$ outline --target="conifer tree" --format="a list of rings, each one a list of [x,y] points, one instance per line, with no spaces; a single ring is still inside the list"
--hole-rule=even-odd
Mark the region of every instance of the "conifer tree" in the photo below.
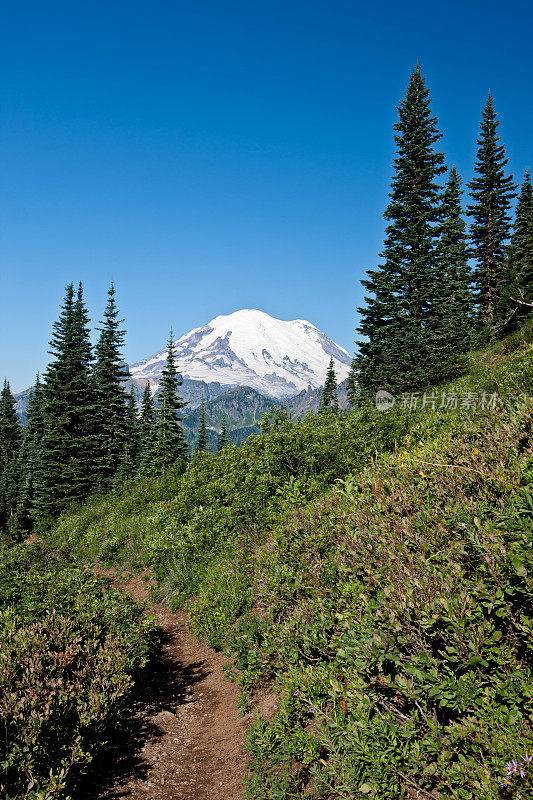
[[[44,427],[39,468],[35,484],[35,501],[39,516],[44,518],[56,515],[70,504],[86,497],[92,486],[94,471],[94,398],[90,383],[91,352],[87,316],[84,306],[81,283],[75,300],[73,284],[69,283],[59,318],[53,325],[53,336],[50,342],[50,354],[54,357],[44,376]]]
[[[223,412],[222,419],[222,424],[221,431],[219,435],[217,446],[217,452],[221,452],[224,448],[228,447],[230,442],[228,433],[227,429],[227,425],[226,416]]]
[[[450,171],[442,199],[442,220],[437,252],[436,296],[432,324],[432,347],[436,362],[435,377],[446,379],[456,377],[466,370],[471,336],[471,322],[470,315],[472,303],[470,288],[471,276],[468,264],[468,250],[466,236],[466,226],[462,217],[461,196],[461,180],[454,166]]]
[[[483,110],[474,178],[468,185],[471,190],[472,205],[468,206],[468,212],[472,219],[470,234],[472,246],[471,251],[476,263],[473,274],[474,286],[474,298],[477,308],[477,328],[479,337],[483,340],[497,336],[509,315],[510,302],[509,297],[511,278],[507,256],[507,248],[511,226],[510,217],[511,199],[516,196],[512,175],[506,175],[507,158],[498,133],[499,123],[490,94]]]
[[[18,490],[15,526],[18,530],[28,531],[32,529],[36,514],[35,501],[35,492],[39,477],[41,462],[41,451],[45,428],[44,407],[44,390],[38,374],[36,382],[30,394],[26,416],[26,423],[23,429],[23,436],[19,456],[20,481]]]
[[[140,442],[139,453],[139,473],[142,475],[148,475],[153,471],[154,463],[155,431],[155,416],[154,405],[149,383],[147,383],[142,396],[139,425]]]
[[[359,384],[364,390],[372,392],[381,387],[392,390],[423,386],[435,377],[436,360],[432,352],[431,317],[435,302],[436,246],[439,231],[441,190],[435,180],[445,171],[443,154],[436,151],[434,146],[441,136],[437,129],[437,119],[431,115],[429,93],[418,64],[413,71],[404,97],[398,107],[399,119],[395,125],[396,157],[394,161],[395,173],[391,184],[390,201],[384,215],[388,223],[382,256],[383,262],[377,269],[368,271],[368,279],[361,282],[370,295],[365,297],[366,307],[358,309],[361,315],[359,333],[368,339],[360,342],[356,363]]]
[[[324,387],[321,395],[320,412],[323,413],[330,411],[337,412],[339,409],[337,391],[337,383],[333,358],[331,357],[326,376]]]
[[[118,488],[126,481],[132,479],[139,470],[140,456],[140,423],[137,415],[135,394],[132,383],[127,399],[124,426],[123,447],[117,470],[113,479],[113,485]]]
[[[348,399],[350,406],[354,407],[357,403],[358,395],[357,378],[356,376],[357,372],[355,363],[355,359],[352,359],[352,363],[347,380],[347,393]]]
[[[202,394],[200,410],[200,419],[195,450],[196,453],[203,452],[208,452],[209,448],[208,443],[208,438],[205,408],[204,398]]]
[[[9,383],[5,379],[3,388],[0,394],[0,529],[5,528],[12,521],[15,514],[19,479],[19,463],[18,459],[22,436],[21,427],[15,408],[15,401],[10,389]]]
[[[94,368],[93,379],[98,410],[97,453],[97,484],[99,491],[111,485],[122,458],[127,435],[126,406],[126,394],[123,386],[130,375],[125,367],[121,351],[124,343],[125,331],[120,328],[122,321],[116,306],[114,285],[111,283],[103,319],[99,329],[100,333],[95,349],[96,360]]]
[[[182,429],[180,412],[188,403],[179,396],[178,390],[181,383],[175,362],[173,335],[171,329],[167,349],[166,366],[162,373],[156,418],[156,424],[154,454],[154,470],[163,471],[181,459],[186,459],[188,449]]]
[[[511,239],[510,260],[512,279],[512,302],[516,310],[517,322],[521,322],[533,312],[533,306],[522,303],[533,303],[533,190],[529,170],[526,169],[516,209],[515,219]]]

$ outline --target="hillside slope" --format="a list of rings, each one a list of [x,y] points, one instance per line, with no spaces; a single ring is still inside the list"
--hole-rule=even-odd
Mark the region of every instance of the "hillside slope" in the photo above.
[[[533,750],[532,610],[533,479],[533,351],[530,332],[475,355],[470,374],[449,385],[382,412],[373,408],[293,422],[279,409],[263,419],[262,433],[240,448],[230,447],[217,456],[198,456],[182,476],[168,473],[160,480],[129,485],[121,495],[97,500],[61,520],[49,540],[81,557],[149,566],[169,603],[187,607],[192,625],[212,645],[230,653],[246,707],[255,709],[256,719],[249,738],[252,797],[267,800],[286,798],[421,797],[493,800],[500,796],[531,797],[531,769],[522,759]]]

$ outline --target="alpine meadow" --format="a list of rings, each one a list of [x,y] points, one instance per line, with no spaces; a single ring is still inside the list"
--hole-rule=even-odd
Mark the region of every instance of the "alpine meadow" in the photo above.
[[[165,350],[128,368],[120,280],[109,284],[103,317],[92,329],[85,288],[74,275],[66,287],[49,342],[50,361],[29,392],[13,393],[6,375],[0,400],[0,792],[7,800],[101,800],[121,797],[169,800],[349,800],[353,798],[443,800],[533,800],[533,191],[529,169],[514,178],[498,115],[498,96],[489,93],[480,114],[471,179],[466,182],[441,150],[443,138],[422,67],[417,62],[395,113],[393,164],[380,260],[367,271],[353,357],[307,320],[282,321],[246,307],[178,337],[170,328]]]

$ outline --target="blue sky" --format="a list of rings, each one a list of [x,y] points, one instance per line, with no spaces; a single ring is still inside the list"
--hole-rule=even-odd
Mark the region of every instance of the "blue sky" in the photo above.
[[[363,299],[359,279],[378,263],[393,153],[392,125],[412,67],[419,59],[430,90],[449,164],[455,163],[465,180],[471,179],[480,116],[489,88],[493,94],[512,173],[519,179],[532,160],[533,107],[531,101],[533,5],[529,0],[364,3],[335,0],[194,0],[69,3],[49,1],[4,4],[0,34],[0,249],[2,268],[0,291],[0,377],[7,375],[15,392],[26,388],[47,362],[47,344],[67,282],[82,280],[94,324],[101,315],[111,279],[128,333],[125,356],[130,363],[163,348],[170,326],[179,334],[237,308],[258,308],[283,319],[307,318],[352,352],[358,307]]]

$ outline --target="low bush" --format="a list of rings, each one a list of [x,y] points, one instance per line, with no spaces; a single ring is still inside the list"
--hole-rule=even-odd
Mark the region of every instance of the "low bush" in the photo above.
[[[0,563],[0,790],[5,797],[41,800],[64,797],[80,771],[88,764],[108,725],[117,714],[133,683],[134,675],[147,663],[154,625],[134,602],[106,587],[86,570],[65,563],[38,545],[2,547]]]

